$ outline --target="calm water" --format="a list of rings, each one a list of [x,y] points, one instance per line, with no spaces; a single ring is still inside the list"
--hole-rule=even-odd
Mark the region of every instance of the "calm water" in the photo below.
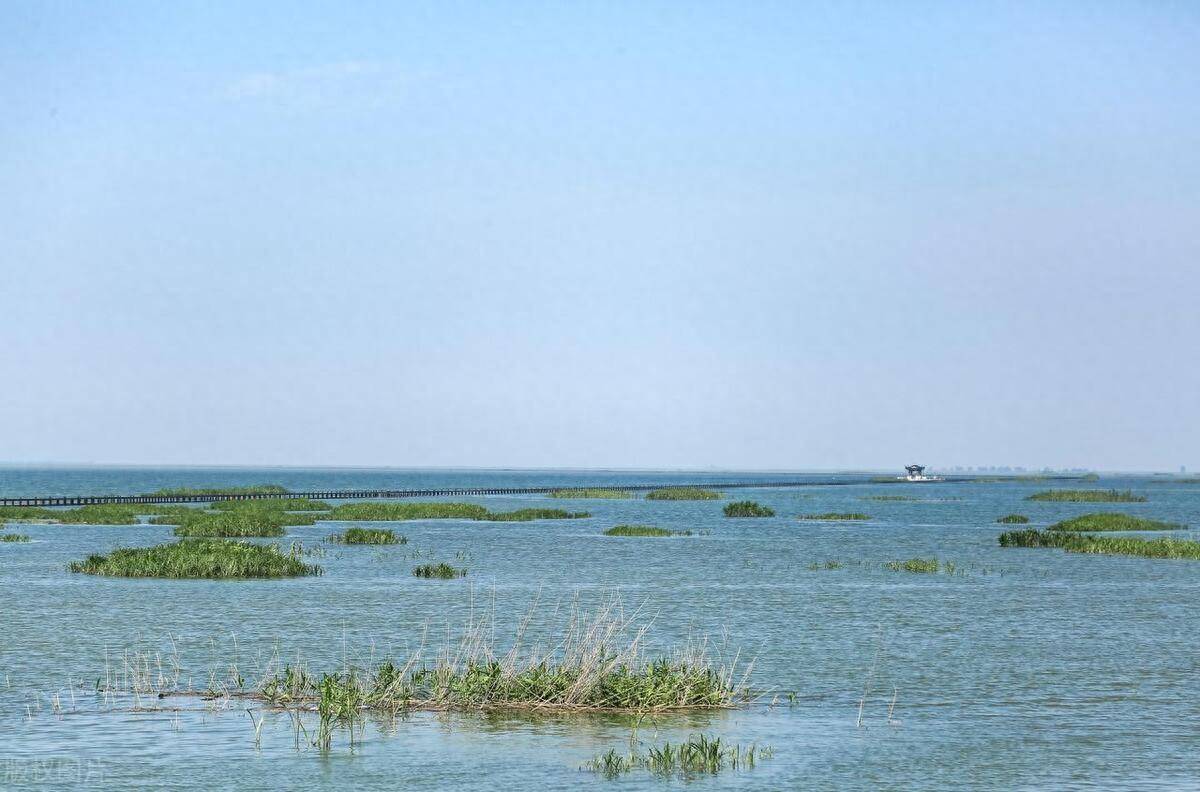
[[[86,784],[103,788],[166,786],[295,788],[316,783],[349,788],[618,788],[1015,789],[1072,788],[1191,789],[1200,787],[1200,658],[1196,650],[1200,564],[1073,555],[1047,550],[1000,550],[996,517],[1017,511],[1039,524],[1106,508],[1200,526],[1200,487],[1144,479],[1106,479],[1096,486],[1130,488],[1150,498],[1142,504],[1023,503],[1036,483],[875,485],[854,486],[733,491],[777,510],[772,519],[726,520],[719,502],[555,501],[539,497],[469,499],[495,509],[551,504],[592,511],[591,519],[514,524],[445,521],[403,522],[406,547],[330,547],[322,577],[283,581],[192,582],[103,579],[66,573],[67,562],[121,545],[147,545],[170,539],[169,526],[22,526],[33,544],[0,544],[0,787]],[[574,597],[587,606],[615,596],[651,621],[650,644],[664,649],[706,635],[719,651],[753,661],[750,679],[764,695],[743,711],[643,721],[638,737],[653,742],[704,732],[775,747],[775,758],[748,772],[682,782],[639,774],[608,782],[577,769],[594,754],[628,745],[630,722],[617,718],[422,714],[368,724],[352,745],[340,734],[328,754],[296,742],[290,716],[267,713],[258,744],[245,706],[180,699],[104,702],[93,693],[97,678],[121,670],[123,651],[138,649],[174,655],[197,686],[235,661],[246,677],[272,655],[301,656],[319,670],[442,644],[474,612],[497,612],[497,642],[506,643],[518,616],[537,602],[534,638],[559,620]],[[738,474],[289,470],[21,470],[0,468],[0,494],[144,492],[164,486],[277,482],[292,488],[568,485],[621,481],[738,480]],[[621,521],[705,532],[685,539],[616,539],[598,535]],[[953,560],[965,575],[920,575],[887,571],[881,563],[914,555]],[[465,581],[422,581],[411,576],[414,553],[471,567]],[[862,524],[797,522],[796,514],[862,510],[875,518]],[[335,524],[291,528],[291,538],[315,547]],[[918,502],[874,502],[864,496],[912,494]],[[809,570],[811,562],[844,561],[841,570]]]

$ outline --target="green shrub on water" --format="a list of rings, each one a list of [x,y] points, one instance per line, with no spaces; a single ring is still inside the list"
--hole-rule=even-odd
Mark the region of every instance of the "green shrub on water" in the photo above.
[[[901,561],[892,561],[885,564],[886,568],[892,571],[902,571],[914,573],[936,573],[941,569],[941,565],[937,558],[926,559],[918,558],[912,558]]]
[[[696,501],[717,500],[721,498],[721,494],[715,491],[694,487],[666,487],[649,491],[644,498],[648,500],[681,501]]]
[[[233,494],[287,494],[290,490],[278,484],[259,484],[261,485],[194,488],[185,487],[165,488],[147,494],[151,496],[169,497]]]
[[[862,521],[870,519],[869,515],[858,513],[843,513],[832,512],[828,513],[801,515],[797,518],[801,520],[822,521]]]
[[[413,569],[413,575],[420,578],[431,579],[450,579],[467,576],[468,569],[462,568],[455,568],[443,562],[435,564],[426,564],[418,566]]]
[[[549,497],[564,499],[628,499],[632,497],[632,493],[626,490],[607,488],[588,488],[567,488],[554,490],[549,493]]]
[[[1032,501],[1067,502],[1144,502],[1148,500],[1143,496],[1133,494],[1130,489],[1123,492],[1114,489],[1107,490],[1047,490],[1028,496],[1027,500]]]
[[[773,757],[773,748],[753,745],[745,748],[738,744],[730,745],[718,737],[713,738],[700,734],[677,745],[668,742],[659,747],[652,746],[644,753],[632,752],[623,755],[614,750],[595,757],[583,765],[584,769],[612,779],[641,768],[657,776],[667,778],[678,776],[684,779],[700,775],[714,775],[726,770],[752,770],[758,761]]]
[[[743,501],[732,502],[726,505],[723,510],[725,516],[733,518],[748,517],[771,517],[775,516],[774,510],[768,507],[763,506],[753,501],[747,500]]]
[[[1000,547],[1035,548],[1055,548],[1077,553],[1123,555],[1157,559],[1177,559],[1200,560],[1200,542],[1187,539],[1098,536],[1091,534],[1081,534],[1069,531],[1041,531],[1027,529],[1020,531],[1012,531],[1001,534],[998,539]]]
[[[406,544],[408,540],[406,536],[397,536],[391,529],[371,529],[359,527],[351,527],[341,534],[335,534],[328,537],[329,541],[347,544],[381,545],[396,544]]]
[[[692,536],[692,531],[675,531],[647,525],[617,525],[603,532],[605,536],[626,537],[659,537],[682,536]]]
[[[1176,523],[1148,519],[1117,513],[1093,513],[1061,521],[1049,527],[1050,531],[1089,532],[1144,531],[1183,530],[1186,526]]]
[[[485,519],[490,512],[483,506],[469,503],[429,502],[391,502],[365,501],[365,502],[341,504],[335,507],[329,515],[327,519],[343,521],[394,521],[440,519],[467,519],[476,520]]]
[[[70,572],[119,577],[185,579],[222,579],[279,578],[322,574],[320,566],[304,564],[294,553],[283,554],[277,546],[209,539],[185,539],[174,543],[140,548],[119,548],[105,555],[92,555],[83,561],[71,563],[68,568]]]
[[[180,537],[277,537],[285,535],[284,525],[291,524],[280,515],[264,512],[255,513],[225,512],[213,514],[201,513],[181,519],[177,517],[167,518],[179,522],[173,533]]]
[[[24,534],[8,533],[0,534],[0,542],[7,543],[26,543],[31,541],[30,537]]]
[[[1010,514],[997,519],[996,522],[1002,524],[1026,524],[1030,522],[1029,518],[1026,516],[1018,514]]]

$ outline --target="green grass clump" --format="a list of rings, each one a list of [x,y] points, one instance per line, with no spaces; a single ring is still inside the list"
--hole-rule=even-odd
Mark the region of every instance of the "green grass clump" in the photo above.
[[[1027,500],[1034,501],[1067,502],[1146,502],[1146,497],[1133,494],[1129,489],[1123,492],[1114,489],[1107,490],[1048,490],[1028,496]]]
[[[486,517],[478,518],[487,521],[510,522],[516,522],[546,519],[577,519],[591,517],[589,512],[568,512],[560,509],[538,508],[527,508],[506,512],[489,512]]]
[[[450,579],[467,576],[468,569],[462,568],[455,568],[443,562],[436,564],[426,564],[418,566],[413,569],[413,575],[420,578],[431,579]]]
[[[1048,530],[1055,531],[1084,532],[1143,531],[1180,530],[1187,528],[1181,524],[1135,517],[1118,513],[1093,513],[1055,523]]]
[[[567,488],[550,491],[549,496],[553,498],[566,499],[628,499],[633,496],[629,491],[609,488]]]
[[[646,500],[685,501],[696,501],[717,500],[721,498],[721,493],[710,490],[693,487],[668,487],[652,490],[645,495]]]
[[[811,562],[808,568],[813,571],[826,570],[835,570],[843,568],[843,563],[837,560],[827,560],[823,562]]]
[[[7,543],[26,543],[31,541],[30,537],[24,534],[8,533],[0,534],[0,542]]]
[[[858,513],[844,513],[831,512],[827,513],[801,515],[797,518],[801,520],[822,521],[861,521],[870,519],[869,515]]]
[[[771,517],[775,515],[774,510],[768,507],[763,506],[753,501],[747,500],[743,501],[731,502],[724,507],[723,512],[726,517]]]
[[[210,507],[215,510],[226,511],[257,510],[284,511],[329,511],[332,507],[327,502],[305,498],[281,498],[279,499],[255,500],[222,500],[214,502]]]
[[[92,555],[83,561],[71,563],[68,568],[70,572],[122,577],[185,579],[220,579],[279,578],[322,574],[320,567],[303,563],[295,554],[284,554],[276,547],[235,541],[203,539],[186,539],[174,543],[140,548],[119,548],[106,555]]]
[[[1075,553],[1124,555],[1156,559],[1177,559],[1200,560],[1200,543],[1194,540],[1170,538],[1149,539],[1137,537],[1117,537],[1075,533],[1068,531],[1041,531],[1027,529],[1020,531],[1011,531],[1000,535],[998,540],[1001,547],[1035,548],[1056,548]]]
[[[602,532],[605,536],[628,537],[659,537],[682,536],[692,536],[692,531],[674,531],[653,526],[641,525],[617,525]]]
[[[406,544],[408,540],[406,536],[397,536],[391,529],[371,529],[359,527],[351,527],[341,534],[335,534],[328,537],[329,541],[347,544],[381,545],[394,544]]]
[[[940,562],[935,558],[928,559],[916,558],[913,558],[901,561],[892,561],[885,564],[886,568],[892,571],[902,571],[914,573],[935,573],[939,571],[941,567]]]
[[[1001,517],[996,520],[997,523],[1006,524],[1026,524],[1030,522],[1029,518],[1026,516],[1018,514],[1011,514]]]
[[[485,519],[489,513],[484,506],[467,503],[421,502],[393,502],[365,501],[365,502],[341,504],[334,508],[327,519],[350,521],[395,521],[437,519],[469,519],[476,520]]]
[[[198,488],[180,487],[160,489],[147,495],[167,497],[236,494],[287,494],[290,490],[278,484],[263,484],[259,485]]]
[[[745,748],[738,744],[729,745],[720,738],[711,738],[701,734],[675,745],[668,742],[660,747],[651,746],[646,753],[631,752],[624,756],[613,749],[583,764],[584,769],[612,779],[641,768],[661,778],[678,777],[685,779],[701,775],[714,775],[726,770],[753,769],[757,762],[773,756],[773,748],[753,745]]]
[[[185,518],[163,518],[180,522],[174,530],[175,536],[188,537],[228,538],[233,537],[279,537],[286,533],[284,525],[288,524],[282,516],[265,512],[255,513],[229,512],[210,514],[201,512]]]
[[[15,522],[33,520],[49,520],[56,519],[58,512],[42,507],[16,506],[0,506],[0,522],[11,521]]]

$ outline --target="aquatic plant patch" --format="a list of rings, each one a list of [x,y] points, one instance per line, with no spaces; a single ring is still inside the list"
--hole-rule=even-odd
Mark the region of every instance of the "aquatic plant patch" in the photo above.
[[[592,515],[588,512],[569,512],[561,509],[539,508],[528,508],[505,512],[490,512],[484,517],[479,519],[487,521],[504,522],[523,522],[537,520],[564,519],[576,519],[587,518]]]
[[[15,533],[5,533],[0,535],[0,542],[7,543],[27,543],[31,541],[30,537],[27,535]]]
[[[211,506],[212,509],[222,511],[263,510],[278,511],[329,511],[332,507],[327,502],[305,498],[280,498],[278,499],[248,500],[222,500],[214,502]]]
[[[667,742],[660,746],[651,746],[644,752],[635,750],[625,754],[611,750],[588,761],[582,768],[610,779],[638,770],[644,770],[660,777],[678,776],[685,779],[699,775],[710,776],[726,771],[749,770],[754,768],[758,762],[773,757],[773,749],[768,746],[762,747],[752,744],[747,747],[726,742],[719,738],[701,734],[693,736],[678,744]]]
[[[261,484],[257,485],[200,488],[178,487],[161,489],[147,494],[151,496],[172,497],[184,496],[260,494],[264,495],[287,494],[290,490],[278,484]]]
[[[227,512],[214,514],[200,513],[193,517],[184,518],[173,531],[175,535],[181,537],[208,537],[212,538],[253,537],[277,537],[285,535],[284,524],[291,524],[281,515],[265,512],[250,513],[236,512]],[[165,518],[176,520],[181,518]]]
[[[605,536],[626,537],[659,537],[682,536],[691,536],[692,532],[688,530],[676,531],[648,525],[617,525],[603,532]]]
[[[561,509],[539,508],[520,509],[508,512],[491,512],[484,506],[466,503],[411,503],[364,502],[338,505],[328,515],[320,518],[341,521],[395,521],[441,519],[462,519],[482,521],[514,522],[547,519],[573,519],[589,517],[588,512],[569,512]]]
[[[723,510],[725,516],[733,518],[752,517],[771,517],[775,516],[774,510],[768,507],[763,506],[754,501],[747,500],[732,502],[726,505]]]
[[[69,564],[68,571],[95,575],[140,578],[203,579],[281,578],[322,574],[321,567],[302,562],[296,553],[282,553],[277,546],[212,539],[185,539],[174,543],[138,548],[118,548],[105,555],[91,555],[86,560]]]
[[[418,566],[413,569],[413,575],[419,578],[430,579],[452,579],[466,576],[469,571],[465,568],[457,568],[443,562],[435,564],[426,564]]]
[[[627,499],[632,498],[632,493],[626,490],[607,488],[572,488],[554,490],[549,493],[549,497],[563,499]]]
[[[645,500],[678,501],[698,501],[717,500],[721,498],[721,494],[715,491],[693,487],[666,487],[646,492]]]
[[[1002,524],[1026,524],[1030,522],[1029,517],[1019,514],[1011,514],[998,518],[995,522]]]
[[[1004,532],[998,538],[999,546],[1009,548],[1055,548],[1075,553],[1123,555],[1157,559],[1177,559],[1200,560],[1200,541],[1168,537],[1153,539],[1123,536],[1100,536],[1057,530],[1044,532],[1033,529]]]
[[[912,558],[905,560],[898,560],[885,563],[886,568],[892,571],[901,571],[913,573],[935,573],[940,571],[942,566],[938,559],[934,558],[925,559],[923,558]]]
[[[408,540],[406,536],[399,536],[389,529],[371,529],[359,527],[353,527],[340,534],[331,535],[328,540],[336,543],[370,545],[406,544]]]
[[[796,519],[814,521],[862,521],[870,519],[869,515],[861,513],[848,513],[830,512],[826,513],[801,515]]]
[[[1047,490],[1028,496],[1026,500],[1033,501],[1060,502],[1146,502],[1146,497],[1134,494],[1131,490],[1119,491],[1115,489],[1103,490],[1085,489],[1087,490]]]
[[[1153,531],[1167,531],[1182,530],[1187,527],[1182,524],[1136,517],[1119,513],[1092,513],[1058,522],[1050,526],[1048,530],[1055,531],[1088,532]]]

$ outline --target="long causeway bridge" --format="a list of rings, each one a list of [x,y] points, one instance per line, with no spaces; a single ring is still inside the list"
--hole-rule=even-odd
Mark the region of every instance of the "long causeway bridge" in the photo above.
[[[296,498],[307,498],[317,500],[388,499],[431,497],[541,494],[562,491],[593,489],[611,489],[633,491],[646,491],[670,487],[691,487],[718,490],[752,488],[788,488],[857,485],[875,483],[868,479],[858,480],[834,480],[812,481],[679,482],[590,484],[586,486],[508,487],[479,487],[393,490],[383,489],[321,490],[272,493],[159,494],[23,497],[0,497],[0,506],[78,506],[98,504],[150,504],[205,503],[235,500],[266,500]]]

